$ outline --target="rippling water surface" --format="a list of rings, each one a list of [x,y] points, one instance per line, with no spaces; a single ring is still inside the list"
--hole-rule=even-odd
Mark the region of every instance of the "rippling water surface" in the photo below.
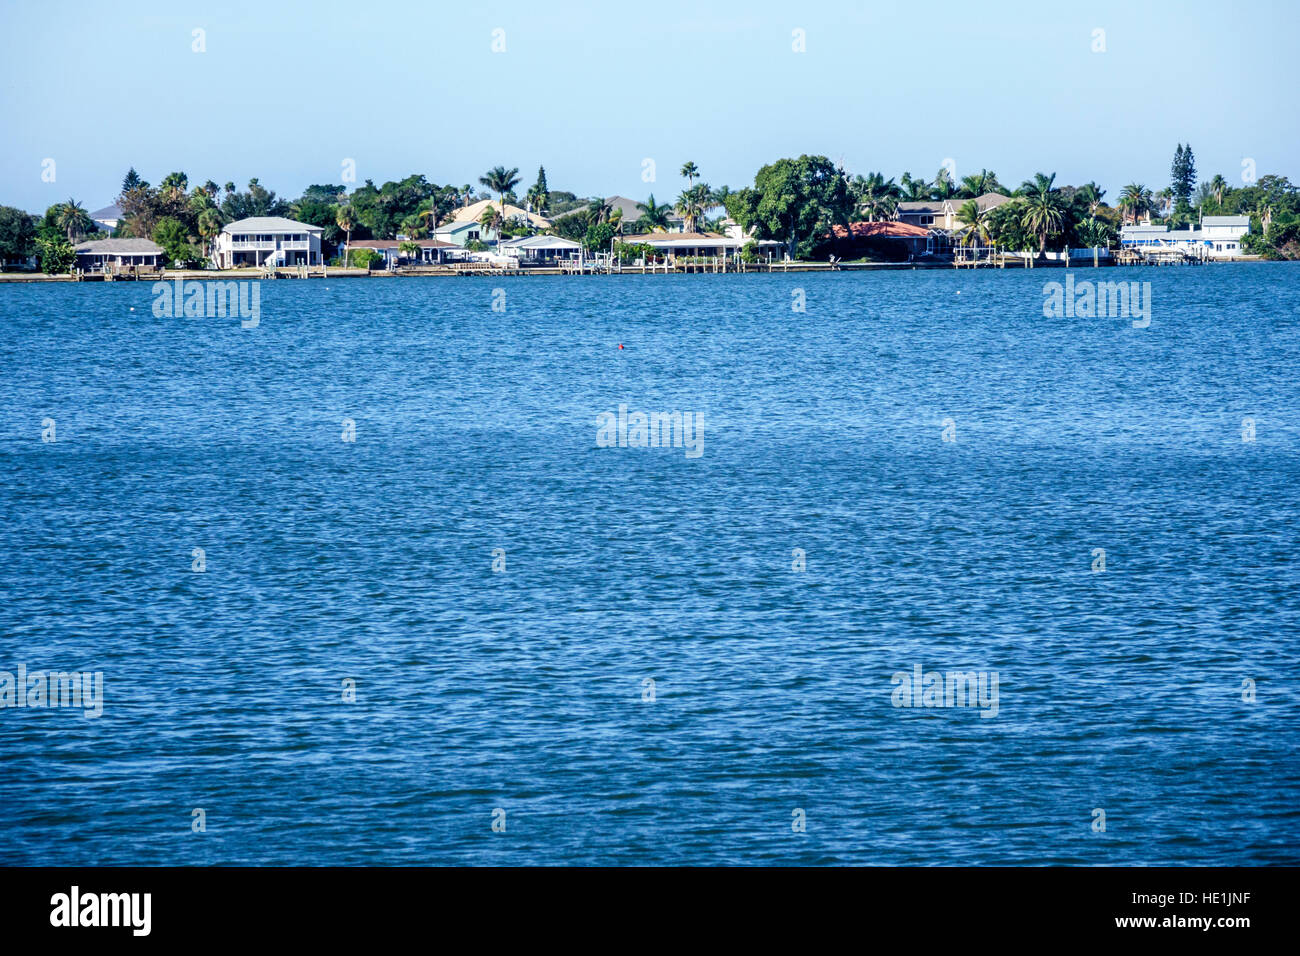
[[[1300,268],[1289,264],[1076,272],[1152,283],[1151,327],[1116,319],[1044,319],[1042,286],[1060,271],[263,282],[258,328],[227,318],[155,319],[148,283],[0,286],[0,669],[103,671],[103,717],[50,708],[0,709],[0,862],[26,864],[1087,864],[1300,863],[1300,572]],[[597,447],[596,417],[623,404],[633,411],[685,410],[703,415],[701,456],[680,449]],[[997,672],[998,707],[895,708],[893,674],[923,670]],[[191,832],[194,808],[206,811],[206,833]],[[805,290],[807,313],[792,312],[793,289]],[[56,421],[56,443],[41,441],[44,418]],[[356,421],[356,442],[341,441],[343,419]]]

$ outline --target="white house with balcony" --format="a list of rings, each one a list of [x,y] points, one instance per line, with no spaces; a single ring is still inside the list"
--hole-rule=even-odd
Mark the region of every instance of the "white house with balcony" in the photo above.
[[[323,263],[321,247],[322,227],[307,224],[280,217],[253,217],[226,224],[216,238],[214,256],[218,268],[311,265],[319,265]]]

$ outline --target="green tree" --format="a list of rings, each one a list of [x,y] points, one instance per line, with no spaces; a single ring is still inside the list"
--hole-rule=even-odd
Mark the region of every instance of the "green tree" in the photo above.
[[[506,193],[511,193],[519,181],[517,168],[507,169],[503,166],[496,166],[479,179],[481,185],[498,194],[501,210],[504,215]]]
[[[895,213],[897,202],[902,193],[898,186],[892,179],[886,180],[881,172],[871,172],[866,177],[856,175],[848,188],[853,202],[855,214],[865,215],[868,221],[887,220],[891,219]]]
[[[76,238],[96,229],[96,225],[82,205],[75,200],[70,199],[61,206],[58,215],[58,226],[65,232],[70,243]]]
[[[756,175],[754,187],[738,190],[730,194],[726,206],[728,214],[745,230],[756,229],[759,238],[777,239],[785,243],[789,255],[793,258],[798,254],[800,244],[810,245],[814,236],[829,232],[833,224],[847,224],[854,207],[846,179],[825,156],[804,155],[796,159],[781,159],[760,169]]]
[[[1024,226],[1037,237],[1039,257],[1043,258],[1049,236],[1062,231],[1066,220],[1064,202],[1058,189],[1054,187],[1055,173],[1048,175],[1038,172],[1032,180],[1027,180],[1020,186],[1024,204],[1022,219]]]
[[[680,195],[675,206],[675,211],[685,219],[685,228],[687,232],[696,232],[700,221],[706,211],[713,203],[712,197],[707,184],[701,183],[690,187]]]
[[[930,199],[931,187],[929,182],[923,178],[913,177],[910,173],[904,172],[900,180],[901,190],[905,201],[924,201]]]
[[[638,203],[637,207],[641,212],[641,216],[638,222],[648,231],[667,230],[671,208],[665,204],[657,204],[652,193],[650,194],[646,203]]]
[[[1215,201],[1217,207],[1221,208],[1224,202],[1225,195],[1229,188],[1226,181],[1223,176],[1219,174],[1215,174],[1209,182],[1209,186]]]
[[[1171,168],[1171,181],[1170,190],[1176,203],[1185,208],[1189,208],[1189,202],[1195,186],[1196,178],[1196,172],[1193,153],[1190,144],[1186,146],[1178,144]]]
[[[688,187],[693,186],[695,178],[699,177],[699,172],[698,168],[694,162],[688,161],[681,166],[680,175],[684,178],[688,178]]]
[[[1030,251],[1035,249],[1036,239],[1024,226],[1024,199],[1017,198],[994,208],[988,214],[988,227],[991,243],[1013,251]]]
[[[1135,224],[1145,214],[1150,212],[1154,205],[1154,198],[1151,191],[1142,184],[1130,183],[1123,188],[1120,195],[1118,205],[1126,220],[1131,219]]]
[[[212,243],[225,224],[224,219],[219,209],[214,206],[210,206],[199,214],[197,225],[199,235],[203,242],[205,254],[211,252]]]
[[[41,236],[35,240],[41,269],[45,274],[64,274],[70,272],[75,260],[75,250],[71,243],[61,235],[56,235],[52,237]]]
[[[0,258],[26,259],[36,253],[36,228],[32,216],[22,210],[7,206],[0,206]]]
[[[148,188],[149,184],[140,178],[133,166],[132,166],[128,171],[123,180],[121,192],[125,193],[138,188]]]
[[[484,238],[490,233],[497,235],[499,244],[505,222],[505,217],[502,210],[490,205],[484,209],[479,221],[484,229]]]
[[[931,198],[942,200],[953,197],[957,190],[950,173],[946,167],[942,167],[936,175],[931,190]]]
[[[550,209],[550,197],[545,170],[543,166],[539,166],[537,179],[526,195],[531,211],[539,215],[544,215]]]
[[[957,213],[957,220],[962,226],[960,232],[962,244],[978,246],[982,244],[988,245],[990,238],[989,209],[981,209],[977,201],[973,198],[966,201],[959,209]]]
[[[164,192],[169,191],[177,192],[183,195],[188,189],[188,176],[183,172],[178,171],[168,174],[162,181],[159,188]]]
[[[1076,192],[1076,197],[1085,207],[1089,216],[1095,217],[1106,191],[1094,182],[1089,182],[1079,188]]]
[[[1003,188],[994,172],[982,168],[979,173],[967,176],[962,179],[961,187],[958,191],[958,195],[967,198],[975,198],[988,193],[1001,193]]]
[[[346,202],[337,207],[336,216],[336,226],[346,234],[344,249],[346,250],[350,242],[351,233],[356,224],[355,212],[352,206]]]
[[[588,228],[582,242],[584,248],[591,252],[602,251],[608,248],[616,232],[613,226],[608,223],[593,223]]]
[[[190,238],[188,230],[183,223],[168,216],[160,220],[156,225],[151,239],[162,248],[169,261],[182,264],[190,261]]]

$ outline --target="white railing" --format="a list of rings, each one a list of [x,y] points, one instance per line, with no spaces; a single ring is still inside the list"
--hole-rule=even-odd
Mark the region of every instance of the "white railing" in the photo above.
[[[310,249],[310,242],[305,240],[301,241],[282,241],[277,245],[276,241],[235,240],[230,243],[229,248],[242,251],[259,251],[279,249],[301,251]]]

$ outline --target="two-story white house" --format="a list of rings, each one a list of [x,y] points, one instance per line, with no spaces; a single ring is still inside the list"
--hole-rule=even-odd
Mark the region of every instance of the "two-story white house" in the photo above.
[[[306,265],[318,265],[323,263],[321,247],[322,227],[307,224],[280,217],[253,217],[230,223],[223,227],[215,242],[214,259],[218,268],[257,267],[270,264],[283,266]]]
[[[1204,216],[1198,224],[1190,224],[1184,229],[1171,230],[1168,225],[1153,225],[1149,222],[1122,226],[1120,240],[1122,246],[1155,251],[1180,251],[1200,259],[1229,259],[1241,256],[1241,238],[1250,231],[1250,216]]]
[[[1203,216],[1200,224],[1203,241],[1213,258],[1233,258],[1241,255],[1241,238],[1250,231],[1250,216]]]

